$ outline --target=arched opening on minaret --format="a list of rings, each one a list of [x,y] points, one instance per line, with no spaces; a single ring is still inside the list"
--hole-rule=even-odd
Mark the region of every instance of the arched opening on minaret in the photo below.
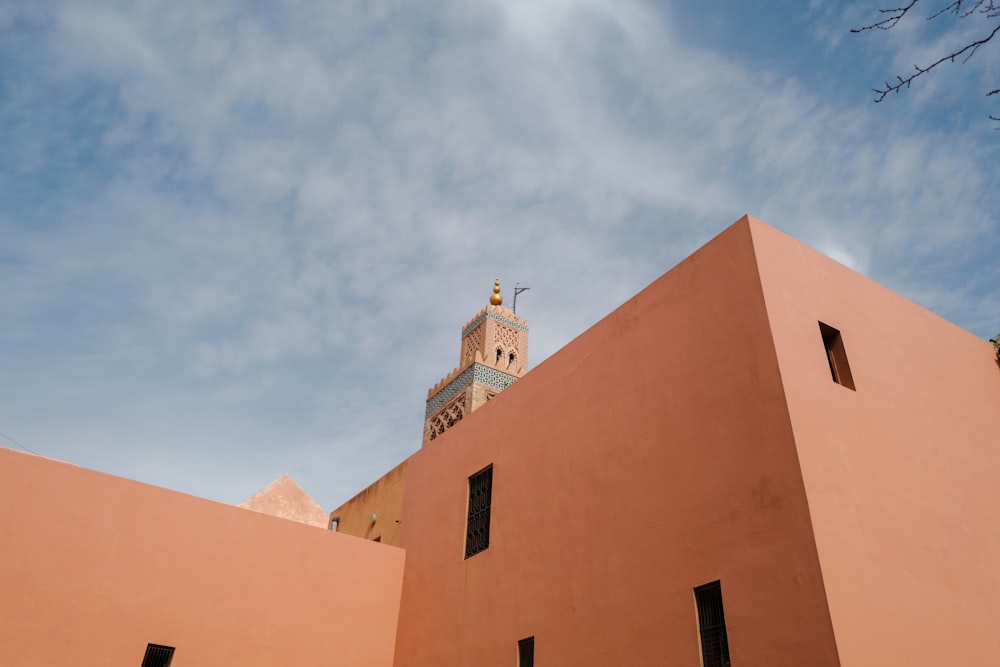
[[[498,280],[495,280],[490,304],[482,309],[462,329],[460,364],[429,391],[425,409],[424,444],[437,438],[521,377],[527,371],[527,322],[502,306]],[[491,346],[496,356],[490,354]]]

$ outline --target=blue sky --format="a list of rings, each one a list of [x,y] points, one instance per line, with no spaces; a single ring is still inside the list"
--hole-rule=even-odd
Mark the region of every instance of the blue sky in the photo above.
[[[40,455],[226,502],[238,502],[287,472],[323,505],[332,509],[420,446],[425,391],[458,363],[460,329],[487,301],[494,278],[530,286],[517,308],[532,324],[529,363],[536,365],[747,211],[985,338],[1000,330],[998,193],[1000,134],[986,116],[1000,109],[982,96],[1000,81],[996,44],[876,106],[869,90],[974,26],[915,20],[889,33],[850,35],[875,12],[876,2],[658,2],[576,0],[480,2],[52,2],[0,3],[0,431]]]

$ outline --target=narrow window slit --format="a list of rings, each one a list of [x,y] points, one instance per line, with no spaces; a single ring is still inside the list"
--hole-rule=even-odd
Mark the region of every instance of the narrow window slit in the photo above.
[[[465,558],[468,558],[488,548],[490,523],[492,484],[493,469],[492,465],[477,473],[469,478],[469,493]]]
[[[731,667],[720,580],[694,589],[697,608],[703,667]]]
[[[534,636],[532,636],[518,641],[518,667],[533,667],[534,651]]]
[[[147,644],[146,652],[142,663],[142,667],[169,667],[171,663],[175,648],[168,646],[153,644]]]
[[[840,331],[820,321],[819,327],[824,345],[829,368],[833,381],[852,390],[856,389]]]

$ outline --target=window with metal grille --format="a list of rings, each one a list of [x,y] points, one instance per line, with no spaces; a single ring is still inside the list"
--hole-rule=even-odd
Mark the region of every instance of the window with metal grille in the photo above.
[[[168,667],[171,663],[175,648],[162,645],[148,644],[144,658],[142,663],[142,667]]]
[[[533,667],[534,649],[534,637],[532,636],[518,641],[518,667]]]
[[[716,581],[694,589],[697,608],[702,651],[703,667],[731,667],[723,607],[720,581]]]
[[[840,331],[820,321],[819,326],[831,374],[833,381],[855,391],[855,386]]]
[[[493,469],[492,465],[469,478],[469,494],[465,559],[489,548],[489,538],[491,501]]]

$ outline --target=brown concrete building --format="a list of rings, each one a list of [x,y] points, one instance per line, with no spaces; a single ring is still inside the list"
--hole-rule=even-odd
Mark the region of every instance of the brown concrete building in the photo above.
[[[188,642],[174,664],[393,664],[397,667],[554,665],[923,666],[1000,664],[995,628],[1000,612],[1000,534],[995,515],[1000,503],[1000,364],[990,344],[748,216],[742,219],[516,382],[456,420],[388,474],[333,512],[341,535],[199,500],[18,454],[20,469],[0,481],[5,494],[0,526],[0,588],[16,592],[2,610],[19,624],[0,646],[0,664],[63,664],[24,656],[67,656],[77,637],[89,651],[117,651],[114,664],[137,664],[145,643]],[[245,641],[243,660],[218,660],[220,649],[190,628],[208,619],[224,645]],[[248,554],[235,577],[256,575],[252,606],[227,573],[217,586],[210,575],[227,567],[237,554]],[[313,651],[323,625],[328,650],[265,663],[251,651]],[[510,360],[485,336],[472,358],[496,365]],[[49,553],[63,537],[54,520],[84,557],[76,564]],[[204,505],[193,531],[206,550],[183,549],[188,516]],[[88,501],[79,507],[80,487],[61,492],[61,479],[87,480]],[[151,571],[180,580],[166,588],[148,589]],[[59,649],[45,640],[64,626],[72,639]],[[209,611],[199,610],[195,594],[207,585]],[[174,559],[198,575],[168,574]],[[110,622],[128,610],[129,623],[112,633]],[[359,652],[359,660],[340,659],[341,643]],[[147,499],[129,511],[119,508],[134,496]],[[116,567],[136,575],[109,582]],[[283,566],[304,558],[307,573]],[[251,535],[262,525],[268,534],[255,543]],[[462,372],[431,389],[430,399]],[[219,620],[236,603],[235,617]]]

